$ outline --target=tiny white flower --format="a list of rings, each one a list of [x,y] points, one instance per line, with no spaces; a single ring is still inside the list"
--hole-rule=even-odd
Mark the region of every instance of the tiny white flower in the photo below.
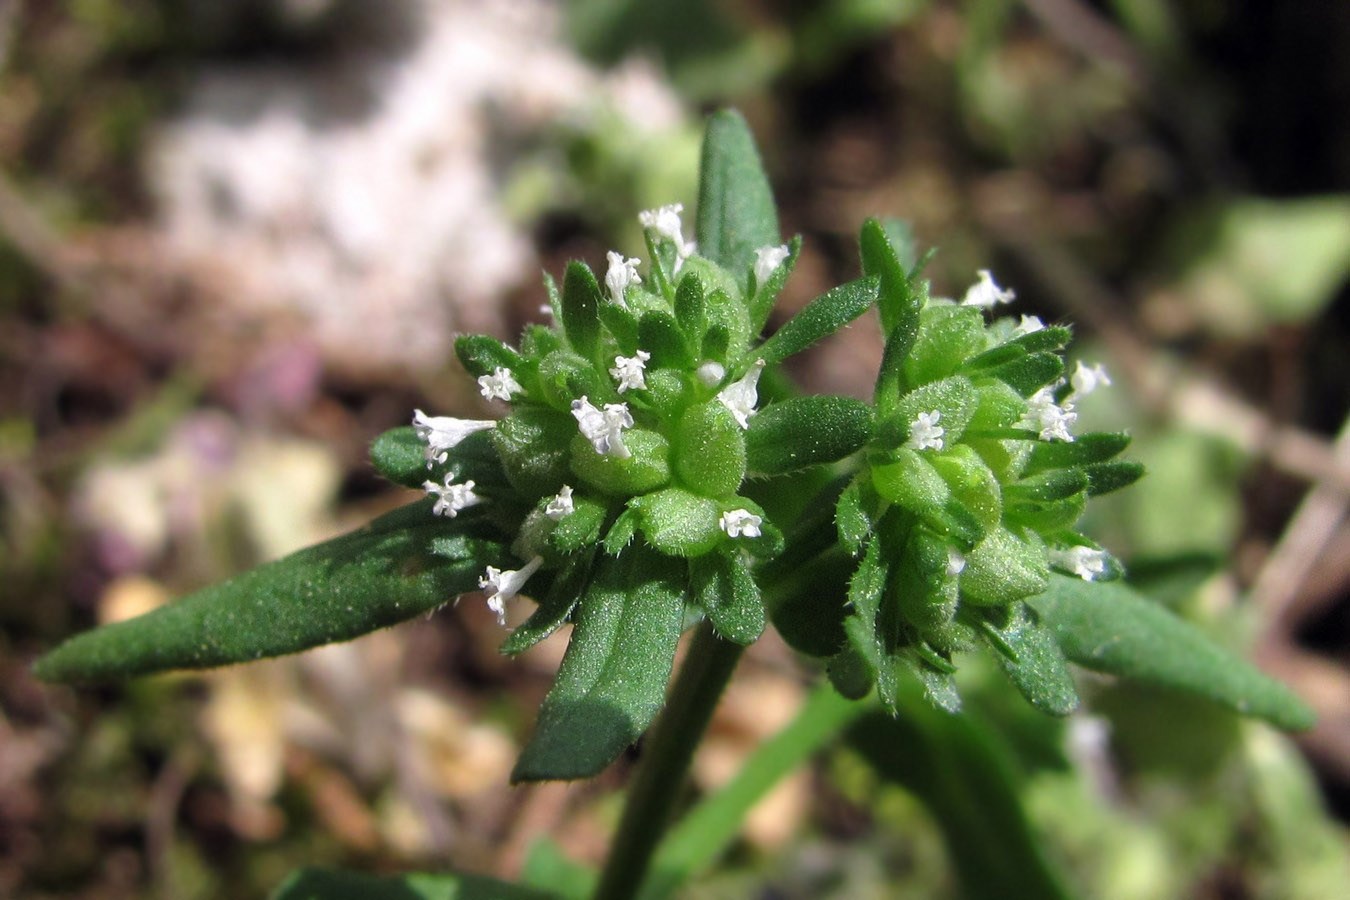
[[[703,385],[710,388],[719,384],[725,376],[725,368],[719,363],[714,360],[707,360],[700,364],[696,370],[696,376]]]
[[[757,286],[763,286],[774,273],[791,254],[788,245],[761,247],[755,251],[756,255],[754,266],[754,273]]]
[[[1067,548],[1050,548],[1049,553],[1050,564],[1071,572],[1084,580],[1090,581],[1105,573],[1109,557],[1107,552],[1084,546],[1075,546]]]
[[[541,304],[538,308],[538,312],[545,317],[551,320],[556,318],[554,310],[551,304]]]
[[[542,556],[535,556],[519,570],[501,570],[489,565],[484,575],[479,581],[479,588],[488,592],[487,605],[497,615],[499,625],[505,625],[505,602],[515,597],[522,589],[527,581],[540,567],[544,561]]]
[[[961,302],[962,305],[973,306],[990,309],[1000,304],[1011,303],[1015,298],[1015,292],[1010,289],[1005,290],[999,287],[994,281],[990,271],[981,269],[977,273],[979,280],[967,290]]]
[[[525,390],[514,378],[510,370],[504,367],[496,367],[491,375],[480,376],[477,380],[482,396],[486,399],[500,399],[509,402],[515,393],[521,393]]]
[[[947,554],[948,560],[946,570],[948,576],[955,577],[965,570],[967,562],[965,557],[953,547],[947,547]]]
[[[943,450],[945,429],[938,424],[941,418],[941,413],[937,409],[926,413],[920,412],[910,426],[910,436],[904,445],[907,449],[920,450],[932,449],[937,450]]]
[[[415,410],[412,424],[418,438],[426,442],[428,446],[423,452],[429,469],[434,463],[444,463],[448,458],[448,450],[454,447],[472,433],[493,428],[497,423],[493,420],[473,420],[450,417],[429,417],[420,410]]]
[[[549,501],[544,510],[546,517],[557,522],[574,511],[573,489],[567,485],[563,485],[556,496]]]
[[[724,512],[719,520],[719,526],[730,538],[745,537],[756,538],[761,536],[762,518],[746,509],[741,508]]]
[[[653,231],[675,244],[677,255],[674,272],[678,273],[684,260],[696,251],[696,243],[684,241],[680,216],[683,210],[682,204],[677,203],[663,206],[657,209],[639,212],[639,222],[645,228]]]
[[[571,409],[582,435],[591,441],[597,453],[627,459],[631,454],[622,439],[622,429],[632,427],[634,422],[626,403],[605,405],[603,410],[590,403],[586,395],[572,402]]]
[[[1086,395],[1091,393],[1101,386],[1110,386],[1112,382],[1104,368],[1100,363],[1088,367],[1079,359],[1070,380],[1075,395]]]
[[[614,303],[626,309],[626,289],[632,284],[641,284],[641,279],[637,271],[640,260],[636,258],[624,258],[620,253],[613,251],[607,252],[608,268],[604,281]]]
[[[1032,315],[1022,315],[1018,324],[1013,330],[1013,334],[1018,337],[1044,330],[1045,326],[1043,322],[1039,317]]]
[[[724,388],[716,397],[733,415],[738,424],[744,429],[748,429],[748,419],[756,413],[755,407],[758,401],[757,384],[765,365],[765,359],[758,359],[740,379]]]
[[[423,482],[423,487],[426,492],[438,498],[432,509],[434,515],[443,515],[454,519],[460,510],[482,503],[483,499],[474,492],[475,482],[471,480],[460,483],[452,483],[452,474],[446,474],[442,485],[430,480]]]
[[[1028,411],[1018,424],[1023,427],[1037,431],[1041,440],[1049,441],[1056,440],[1071,442],[1075,439],[1068,428],[1078,419],[1072,403],[1067,401],[1061,405],[1054,400],[1053,386],[1048,386],[1039,390],[1028,399]]]
[[[609,374],[616,380],[618,393],[623,393],[630,389],[646,389],[645,376],[645,363],[650,360],[650,353],[638,349],[634,357],[615,356],[615,366],[609,369]]]

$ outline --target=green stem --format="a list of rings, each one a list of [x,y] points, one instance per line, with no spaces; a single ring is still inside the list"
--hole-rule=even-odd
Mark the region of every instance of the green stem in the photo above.
[[[594,900],[629,900],[637,896],[656,847],[670,821],[674,806],[686,781],[689,765],[720,697],[744,649],[719,637],[706,620],[697,630],[667,703],[647,738]]]

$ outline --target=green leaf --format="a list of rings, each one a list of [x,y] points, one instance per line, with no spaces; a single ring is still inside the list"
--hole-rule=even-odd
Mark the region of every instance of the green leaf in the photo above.
[[[386,431],[377,437],[370,447],[370,458],[377,471],[391,482],[409,488],[419,488],[431,477],[426,463],[425,452],[427,444],[417,437],[415,429],[410,426],[403,426]]]
[[[904,364],[905,384],[912,387],[952,375],[967,358],[984,350],[987,341],[983,312],[975,307],[930,304],[921,311],[919,333]]]
[[[787,322],[755,351],[755,357],[764,359],[768,365],[772,365],[810,346],[861,316],[877,299],[880,282],[877,277],[868,277],[836,287],[814,300]]]
[[[735,272],[746,271],[753,263],[756,248],[779,244],[781,239],[774,200],[749,128],[742,116],[734,110],[722,110],[710,116],[705,134],[700,165],[700,184],[696,226],[696,239],[700,254]]]
[[[452,874],[412,873],[393,876],[376,876],[359,873],[313,868],[305,868],[292,873],[272,896],[270,900],[558,900],[557,894],[481,876]]]
[[[874,525],[866,504],[864,490],[870,491],[870,484],[865,473],[861,473],[853,479],[839,496],[836,506],[835,519],[839,539],[844,548],[853,555],[860,553],[866,540],[872,533]]]
[[[585,497],[573,497],[573,511],[559,520],[553,529],[549,539],[554,549],[563,554],[570,554],[597,542],[608,511],[604,505],[595,500]],[[540,502],[545,504],[552,498],[544,498]]]
[[[1026,355],[1012,361],[983,370],[980,374],[997,378],[1007,384],[1024,397],[1029,397],[1041,388],[1059,378],[1064,372],[1064,362],[1057,354],[1048,352],[1039,352]]]
[[[681,488],[673,487],[634,498],[630,503],[630,508],[638,512],[643,532],[651,546],[665,554],[684,557],[696,557],[710,552],[726,537],[718,524],[721,509],[716,501],[692,493]]]
[[[970,381],[960,375],[925,384],[909,393],[897,404],[895,413],[882,423],[878,429],[880,442],[883,446],[898,447],[910,440],[911,427],[921,413],[939,412],[941,416],[939,423],[944,431],[944,446],[950,447],[957,443],[979,406],[980,396]]]
[[[595,276],[586,264],[578,261],[568,263],[564,278],[562,301],[562,322],[568,341],[576,352],[589,360],[595,360],[599,348],[600,326],[598,309],[601,303],[601,291]]]
[[[675,319],[687,342],[691,343],[700,341],[706,329],[706,313],[704,287],[695,273],[690,272],[681,279],[677,288],[674,304]]]
[[[599,318],[606,329],[612,334],[619,349],[623,354],[632,356],[639,347],[639,329],[638,320],[633,312],[616,304],[602,302],[599,309]]]
[[[524,366],[524,359],[513,349],[495,338],[480,334],[467,334],[457,338],[454,345],[455,352],[464,368],[473,376],[491,375],[496,368],[506,368],[519,378]]]
[[[510,484],[525,496],[541,496],[556,493],[570,478],[568,445],[577,432],[575,420],[568,414],[542,408],[522,408],[500,421],[490,436]]]
[[[147,614],[74,637],[39,660],[33,671],[47,681],[94,682],[168,670],[209,668],[296,652],[320,645],[348,640],[435,609],[459,594],[477,589],[479,577],[487,565],[509,566],[511,558],[499,544],[480,535],[487,533],[484,523],[469,510],[452,521],[432,516],[429,499],[398,509],[353,532],[264,565]]]
[[[841,459],[861,449],[872,437],[873,421],[871,407],[857,400],[838,396],[811,396],[792,399],[768,405],[751,418],[745,435],[747,459],[750,470],[762,475],[778,475]]]
[[[623,439],[631,455],[624,458],[597,453],[591,442],[577,432],[573,422],[570,441],[570,462],[573,473],[588,486],[603,493],[620,496],[644,493],[663,486],[670,481],[669,447],[665,439],[657,432],[641,428],[633,428],[624,432]],[[553,490],[537,492],[542,494],[556,492],[556,486]]]
[[[1079,704],[1075,686],[1064,656],[1051,631],[1022,605],[1017,605],[1010,621],[1002,627],[997,627],[985,619],[985,637],[995,646],[998,663],[1013,684],[1033,707],[1051,715],[1064,716],[1076,710]]]
[[[719,635],[729,641],[742,645],[753,643],[763,632],[766,619],[765,608],[757,585],[743,556],[735,552],[710,554],[691,562],[691,596],[704,610]]]
[[[873,712],[849,728],[848,741],[882,777],[910,791],[924,803],[941,828],[955,873],[968,900],[1003,900],[1010,897],[1065,900],[1070,896],[1035,836],[1016,789],[1018,778],[1008,751],[993,732],[972,714],[953,715],[934,708],[915,690],[906,690],[898,697],[896,717]]]
[[[1111,459],[1124,450],[1130,443],[1130,436],[1125,433],[1093,432],[1079,436],[1073,441],[1036,442],[1033,446],[1024,471],[1029,475],[1048,469],[1065,468],[1101,462]]]
[[[881,279],[878,304],[883,334],[890,336],[898,330],[911,335],[910,342],[918,329],[920,309],[919,295],[913,288],[904,265],[882,223],[873,218],[865,221],[860,234],[860,253],[864,275],[877,275]],[[896,363],[897,367],[904,362],[902,358]]]
[[[1287,730],[1311,728],[1315,715],[1282,684],[1270,678],[1240,658],[1216,644],[1200,630],[1118,582],[1094,583],[1059,575],[1051,575],[1049,590],[1027,601],[1055,635],[1067,658],[1078,665],[1143,683],[1176,689],[1204,696],[1243,715],[1259,717]]]
[[[846,641],[844,622],[849,613],[845,586],[857,562],[842,552],[827,552],[793,570],[791,578],[783,581],[782,587],[770,593],[768,605],[770,617],[776,629],[792,649],[812,657],[827,658],[837,653]],[[790,551],[779,559],[792,559]]]
[[[1142,478],[1145,473],[1145,468],[1142,464],[1132,461],[1113,461],[1089,465],[1084,469],[1088,483],[1087,491],[1089,495],[1096,496],[1112,492],[1128,486]]]
[[[747,465],[746,437],[729,410],[718,401],[712,400],[689,408],[681,418],[674,448],[675,470],[682,482],[691,489],[706,496],[719,497],[735,493],[745,476]]]
[[[1002,605],[1045,591],[1049,571],[1045,547],[1035,532],[1023,529],[1018,533],[1001,527],[992,531],[967,554],[967,564],[960,577],[962,597],[979,605]]]
[[[651,354],[650,367],[655,368],[690,368],[695,360],[689,344],[675,317],[669,313],[659,310],[645,312],[639,321],[639,347]]]
[[[533,737],[522,753],[512,774],[512,782],[586,778],[598,773],[641,736],[661,707],[683,623],[685,564],[638,545],[628,547],[618,558],[603,557],[597,566],[594,579],[575,616],[576,626],[554,685],[543,704]]]

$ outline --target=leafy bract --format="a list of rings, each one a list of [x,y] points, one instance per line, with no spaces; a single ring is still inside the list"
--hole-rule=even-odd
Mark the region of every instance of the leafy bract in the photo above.
[[[683,621],[684,601],[684,565],[639,543],[630,545],[617,557],[603,556],[597,564],[592,582],[575,615],[576,625],[557,678],[542,707],[534,734],[518,761],[511,777],[515,782],[554,779],[573,779],[594,776],[641,736],[661,707]]]
[[[166,670],[208,668],[292,653],[328,643],[348,640],[431,610],[478,586],[478,578],[487,565],[510,566],[511,558],[482,520],[468,514],[449,521],[430,514],[430,500],[414,503],[379,518],[363,528],[264,565],[145,615],[78,635],[37,661],[35,674],[47,681],[89,682],[147,674]]]
[[[722,110],[710,117],[704,139],[700,168],[700,187],[695,230],[699,253],[735,272],[745,272],[754,263],[755,249],[779,244],[780,236],[776,206],[751,133],[743,117],[733,110]]]
[[[1284,686],[1210,640],[1202,631],[1118,582],[1095,583],[1053,574],[1047,591],[1027,601],[1051,630],[1067,658],[1081,666],[1147,684],[1172,688],[1203,696],[1244,715],[1259,717],[1285,729],[1306,729],[1314,723],[1313,713]]]
[[[756,357],[764,359],[767,364],[772,365],[803,350],[858,318],[877,300],[880,282],[877,277],[867,277],[834,288],[814,300],[787,322],[754,352]]]

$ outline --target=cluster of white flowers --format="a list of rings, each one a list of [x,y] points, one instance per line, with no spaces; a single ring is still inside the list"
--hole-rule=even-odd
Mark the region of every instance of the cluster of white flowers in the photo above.
[[[651,354],[638,348],[634,357],[615,356],[614,367],[609,369],[609,374],[616,380],[618,392],[622,394],[628,390],[641,390],[646,388],[645,375],[645,363],[650,360]]]
[[[686,242],[683,237],[681,215],[684,205],[675,203],[639,213],[639,222],[644,228],[654,232],[673,243],[676,250],[676,257],[674,272],[678,273],[684,261],[695,253],[697,248],[695,242]]]
[[[904,446],[909,449],[918,450],[931,449],[941,451],[944,446],[945,429],[939,423],[942,414],[937,409],[929,412],[920,412],[910,426],[910,435]]]
[[[1107,552],[1084,546],[1075,546],[1067,548],[1050,548],[1049,553],[1049,562],[1054,566],[1071,572],[1084,580],[1091,581],[1106,573],[1108,557]]]
[[[454,518],[459,511],[484,501],[474,491],[475,483],[472,479],[461,483],[453,483],[451,474],[447,474],[443,482],[439,484],[430,480],[423,482],[425,492],[438,498],[433,506],[432,514]]]
[[[1028,399],[1028,410],[1018,425],[1037,432],[1041,440],[1071,442],[1075,439],[1069,429],[1077,419],[1077,414],[1074,410],[1072,401],[1067,399],[1063,404],[1057,402],[1054,395],[1056,385],[1051,385],[1040,389]]]
[[[623,459],[632,455],[623,442],[622,430],[633,426],[634,421],[626,403],[607,404],[601,409],[590,402],[586,395],[571,403],[571,410],[578,423],[581,434],[589,440],[598,454],[609,455]]]
[[[719,527],[731,538],[743,537],[756,538],[761,536],[762,517],[755,514],[744,508],[740,508],[727,511],[720,516]]]
[[[765,360],[761,358],[756,361],[739,380],[725,387],[717,396],[718,401],[730,411],[740,427],[748,429],[748,419],[756,413],[755,408],[758,402],[757,385],[765,365]]]

